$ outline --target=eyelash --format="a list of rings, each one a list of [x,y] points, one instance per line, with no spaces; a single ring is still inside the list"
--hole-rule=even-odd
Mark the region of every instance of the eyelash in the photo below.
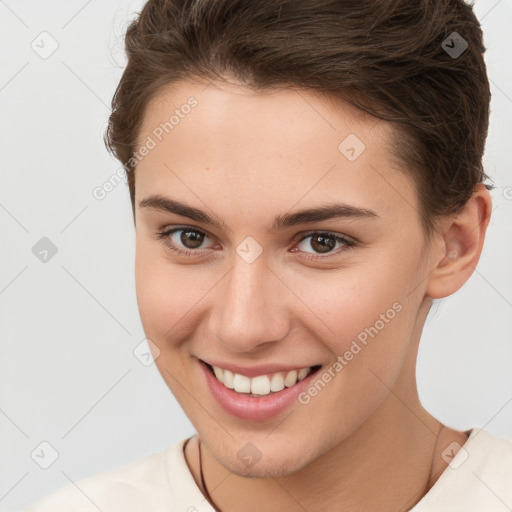
[[[190,231],[207,236],[203,231],[195,228],[184,226],[170,229],[157,233],[157,237],[171,251],[184,256],[191,257],[195,254],[199,253],[203,250],[199,249],[193,250],[180,248],[170,241],[170,235],[176,232],[183,231]],[[326,235],[330,238],[334,238],[337,242],[341,242],[345,247],[345,249],[326,253],[326,256],[316,255],[311,255],[310,253],[306,253],[306,259],[315,260],[323,260],[338,254],[357,245],[355,241],[331,232],[325,231],[313,231],[305,234],[297,241],[297,244],[314,235]]]

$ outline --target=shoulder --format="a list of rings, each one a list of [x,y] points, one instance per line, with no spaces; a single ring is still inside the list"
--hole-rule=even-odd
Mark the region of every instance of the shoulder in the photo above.
[[[475,486],[478,481],[481,488],[488,487],[488,492],[491,493],[490,489],[510,506],[512,502],[512,439],[496,436],[482,429],[476,429],[474,436],[469,437],[472,442],[468,447],[468,463],[471,456],[474,459],[468,467],[475,479]]]
[[[474,428],[470,432],[467,442],[462,446],[441,476],[425,496],[410,512],[428,512],[436,510],[443,510],[447,512],[470,512],[474,511],[499,512],[509,511],[512,503],[512,439],[496,436],[487,431],[480,428]]]
[[[32,505],[26,512],[62,512],[72,510],[76,512],[96,512],[100,509],[104,512],[125,512],[147,510],[169,510],[169,504],[173,504],[173,478],[175,488],[180,487],[175,477],[181,473],[179,465],[186,464],[183,455],[182,448],[185,440],[181,440],[163,450],[156,452],[136,461],[90,477],[69,484]],[[169,471],[174,475],[169,479]]]

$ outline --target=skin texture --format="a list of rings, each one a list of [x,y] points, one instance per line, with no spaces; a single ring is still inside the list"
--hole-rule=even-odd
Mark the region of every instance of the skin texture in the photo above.
[[[198,437],[201,441],[205,482],[214,504],[222,511],[335,510],[406,510],[419,501],[447,466],[440,453],[454,440],[463,445],[468,436],[444,426],[423,408],[418,398],[415,373],[418,344],[432,299],[450,296],[468,280],[478,262],[491,210],[490,194],[480,185],[459,215],[443,218],[430,246],[425,240],[418,213],[418,195],[412,180],[397,164],[387,149],[392,126],[364,115],[347,104],[334,105],[311,91],[291,90],[255,92],[233,83],[186,81],[167,88],[149,103],[139,135],[140,145],[192,95],[198,103],[139,163],[136,172],[136,282],[138,303],[145,334],[159,350],[153,350],[160,373],[199,434],[186,443],[185,458],[199,487]],[[371,326],[396,303],[402,308],[307,405],[296,403],[281,415],[263,422],[249,422],[224,413],[209,391],[196,358],[250,365],[272,363],[331,366],[339,354],[344,354],[360,333]],[[338,218],[271,231],[274,216],[337,201],[375,211],[377,218]],[[138,206],[142,199],[155,194],[182,201],[221,219],[227,227],[221,229],[153,208]],[[175,246],[196,251],[192,256],[177,255],[156,235],[169,228],[186,226],[205,234],[202,243],[184,245],[181,231],[167,237]],[[328,231],[357,241],[352,248],[340,243],[324,254],[313,236],[300,241],[301,236]],[[337,147],[349,134],[355,134],[367,148],[352,162]],[[235,249],[250,235],[263,250],[252,264],[240,257]],[[236,454],[249,441],[262,455],[258,462],[248,467]],[[325,259],[315,261],[307,258],[316,255]]]

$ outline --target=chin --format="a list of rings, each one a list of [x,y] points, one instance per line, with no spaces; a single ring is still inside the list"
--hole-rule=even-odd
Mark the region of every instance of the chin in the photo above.
[[[208,445],[208,450],[212,453],[213,457],[227,470],[238,476],[246,478],[274,478],[287,476],[300,470],[306,466],[311,461],[312,455],[309,453],[300,452],[291,444],[284,448],[278,449],[268,446],[268,456],[261,452],[261,458],[253,462],[249,460],[245,462],[241,456],[242,450],[231,452],[216,444],[213,450]]]

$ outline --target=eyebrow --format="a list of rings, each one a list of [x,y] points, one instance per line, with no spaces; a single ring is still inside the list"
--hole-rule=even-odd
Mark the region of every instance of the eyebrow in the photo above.
[[[341,203],[333,203],[280,215],[275,218],[272,226],[272,230],[276,230],[298,225],[318,222],[335,218],[355,218],[370,219],[380,217],[377,213],[371,210]],[[139,206],[142,208],[151,208],[182,216],[198,222],[213,226],[217,228],[230,231],[222,220],[199,209],[178,201],[157,194],[149,196],[140,201]]]

